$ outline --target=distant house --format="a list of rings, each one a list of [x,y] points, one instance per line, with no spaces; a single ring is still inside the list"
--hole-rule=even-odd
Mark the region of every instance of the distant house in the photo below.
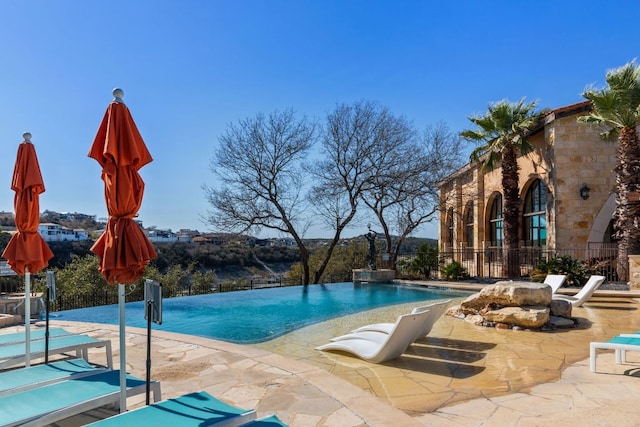
[[[173,232],[169,229],[149,229],[144,231],[150,241],[157,243],[169,243],[178,241],[178,236]]]
[[[181,229],[176,232],[176,234],[179,242],[181,242],[190,243],[194,237],[198,236],[202,233],[196,230],[185,229]]]
[[[192,237],[192,241],[196,243],[203,243],[221,246],[227,242],[227,241],[222,235],[213,233],[208,233]]]
[[[96,215],[92,215],[84,214],[76,212],[72,213],[68,212],[64,212],[59,214],[61,219],[63,219],[73,221],[96,221]],[[49,211],[44,211],[47,212]]]
[[[76,241],[83,241],[89,239],[87,232],[83,229],[73,229],[53,223],[40,223],[37,230],[46,242]]]
[[[270,247],[295,246],[295,240],[291,238],[269,238],[263,239],[255,238],[251,238],[247,240],[247,244],[251,246]]]

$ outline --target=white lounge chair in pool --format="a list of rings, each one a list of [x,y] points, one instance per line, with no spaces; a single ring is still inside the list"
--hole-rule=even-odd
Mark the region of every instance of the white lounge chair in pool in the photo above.
[[[420,339],[428,335],[436,321],[441,317],[451,300],[448,300],[414,308],[411,313],[413,314],[428,311],[429,315],[425,317],[425,320],[421,328],[417,329],[415,340]],[[362,335],[362,333],[371,331],[389,334],[396,324],[392,323],[377,323],[360,327],[343,336],[332,338],[332,341],[336,341],[350,338],[381,339],[376,335],[368,334]]]
[[[330,350],[336,350],[350,353],[362,359],[375,363],[381,363],[398,357],[404,353],[410,345],[414,342],[426,319],[429,315],[429,311],[422,311],[424,312],[401,315],[395,323],[393,328],[388,334],[382,332],[370,331],[360,333],[369,337],[360,336],[360,337],[347,338],[336,341],[315,348],[323,351]]]
[[[210,426],[220,425],[229,426],[239,426],[256,419],[256,412],[252,410],[244,410],[227,404],[217,399],[204,391],[200,391],[161,401],[104,419],[88,425],[98,427],[105,427],[112,426],[116,427],[137,426],[171,427]]]
[[[49,355],[75,352],[77,357],[82,357],[88,361],[88,350],[91,348],[105,348],[107,365],[111,369],[113,368],[111,342],[110,340],[99,340],[87,335],[66,335],[49,338]],[[14,343],[0,346],[0,369],[24,363],[25,359],[25,343]],[[44,356],[45,350],[45,340],[36,340],[31,342],[31,348],[30,355],[31,359],[36,359]]]
[[[607,349],[615,351],[615,360],[616,364],[626,363],[626,351],[640,351],[640,335],[636,334],[622,334],[622,335],[614,337],[608,341],[604,342],[590,342],[590,372],[596,372],[597,349]]]
[[[552,289],[552,294],[555,294],[562,286],[566,280],[566,275],[562,275],[550,274],[545,277],[544,284],[545,284],[549,285]]]
[[[576,295],[572,296],[560,294],[553,294],[553,299],[558,300],[562,300],[569,301],[573,307],[579,307],[591,298],[593,294],[605,280],[605,276],[592,275],[588,281]]]
[[[4,427],[15,426],[47,426],[66,418],[107,405],[119,403],[120,397],[119,370],[107,370],[104,372],[60,382],[3,396],[0,397],[0,425]],[[130,396],[145,393],[147,385],[146,381],[127,374],[126,394]],[[160,400],[160,382],[151,382],[150,387],[153,392],[154,401]]]

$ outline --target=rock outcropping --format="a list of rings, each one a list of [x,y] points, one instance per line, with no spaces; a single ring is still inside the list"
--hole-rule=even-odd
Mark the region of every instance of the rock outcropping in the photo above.
[[[573,322],[559,322],[555,320],[559,317],[571,319],[571,304],[565,301],[553,300],[551,287],[542,283],[503,281],[487,286],[479,292],[468,297],[460,305],[449,310],[449,314],[466,320],[478,325],[493,326],[500,328],[513,328],[538,329],[542,328],[546,325],[551,327],[555,324],[573,324]]]

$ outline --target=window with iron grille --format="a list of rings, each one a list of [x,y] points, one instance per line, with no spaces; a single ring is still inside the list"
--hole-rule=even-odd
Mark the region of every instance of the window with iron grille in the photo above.
[[[546,193],[547,195],[546,186],[541,180],[537,179],[530,187],[526,193],[525,200],[523,218],[525,246],[546,246]]]
[[[491,207],[489,219],[489,234],[490,246],[498,247],[502,247],[503,243],[503,234],[502,195],[498,194],[493,200]]]

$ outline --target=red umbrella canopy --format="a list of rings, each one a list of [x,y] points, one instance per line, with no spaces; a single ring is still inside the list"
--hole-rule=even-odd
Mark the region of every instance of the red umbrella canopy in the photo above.
[[[152,158],[145,144],[126,105],[118,97],[109,105],[90,150],[88,156],[95,159],[101,165],[106,204],[109,217],[106,230],[90,249],[100,257],[100,271],[109,283],[133,283],[141,277],[145,267],[157,254],[140,226],[133,220],[141,206],[144,192],[144,183],[137,170],[151,162]]]
[[[38,231],[39,221],[39,195],[43,193],[45,189],[35,149],[30,141],[31,136],[28,132],[23,135],[26,140],[19,145],[12,181],[11,189],[15,191],[14,202],[15,220],[17,231],[11,239],[1,256],[7,260],[10,266],[18,275],[24,275],[27,267],[30,273],[36,273],[47,267],[49,261],[54,255]]]

